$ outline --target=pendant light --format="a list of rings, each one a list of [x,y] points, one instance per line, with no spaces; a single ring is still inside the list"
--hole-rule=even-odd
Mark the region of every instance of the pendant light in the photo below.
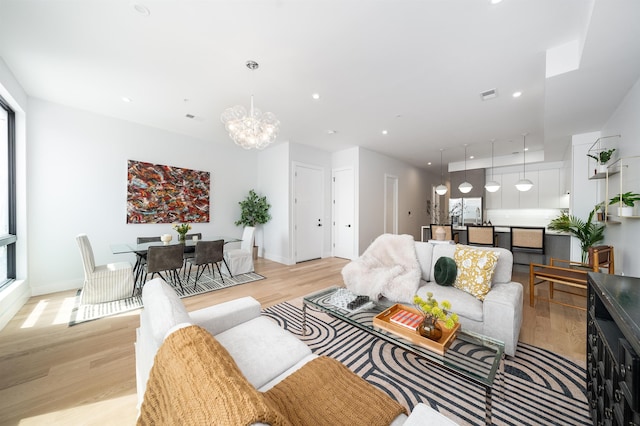
[[[529,191],[533,186],[532,181],[526,179],[526,133],[523,133],[523,179],[520,179],[515,185],[517,190],[522,192]]]
[[[498,191],[500,188],[500,183],[494,180],[494,140],[492,140],[491,167],[491,180],[485,184],[485,188],[487,191],[492,193]]]
[[[458,188],[460,192],[465,194],[470,192],[473,188],[473,187],[467,180],[467,170],[466,166],[467,152],[467,144],[465,144],[465,154],[464,161],[465,177],[465,181],[461,184],[460,184]]]
[[[438,185],[435,189],[436,193],[439,195],[444,195],[446,194],[448,189],[443,183],[443,149],[440,149],[441,159],[440,163],[441,169],[441,180],[440,185]]]

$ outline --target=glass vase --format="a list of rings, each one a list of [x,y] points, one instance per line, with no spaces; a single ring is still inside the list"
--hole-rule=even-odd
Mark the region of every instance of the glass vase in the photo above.
[[[422,336],[435,341],[439,341],[442,336],[442,329],[438,321],[428,317],[422,321],[418,327],[418,333]]]

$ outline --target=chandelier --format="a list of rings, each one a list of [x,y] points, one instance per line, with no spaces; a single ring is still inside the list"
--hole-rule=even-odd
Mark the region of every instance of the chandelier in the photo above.
[[[280,122],[273,113],[269,112],[263,113],[258,109],[254,107],[254,101],[252,94],[249,113],[242,105],[234,106],[226,109],[221,116],[221,120],[224,124],[232,140],[238,145],[246,149],[263,149],[275,141],[279,131]],[[247,61],[246,66],[252,71],[256,70],[259,66],[257,62],[253,61]]]

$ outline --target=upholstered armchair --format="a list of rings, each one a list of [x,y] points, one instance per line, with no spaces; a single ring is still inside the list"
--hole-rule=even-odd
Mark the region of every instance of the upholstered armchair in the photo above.
[[[76,238],[82,258],[85,277],[81,295],[81,304],[94,304],[123,299],[130,297],[134,285],[133,268],[129,262],[119,262],[96,266],[93,251],[89,240],[86,234],[79,234]]]

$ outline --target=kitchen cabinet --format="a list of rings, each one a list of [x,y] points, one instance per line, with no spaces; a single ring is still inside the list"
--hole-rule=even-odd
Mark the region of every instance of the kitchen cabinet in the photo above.
[[[526,171],[526,176],[534,185],[529,191],[523,192],[518,191],[515,187],[516,182],[522,178],[522,172],[494,174],[493,179],[501,184],[501,188],[495,193],[485,191],[486,209],[522,209],[526,208],[533,209],[549,209],[568,208],[567,183],[565,169],[556,168]]]
[[[539,208],[539,196],[540,186],[538,178],[538,171],[531,171],[526,173],[526,178],[530,180],[533,183],[533,187],[528,191],[522,192],[515,190],[518,194],[519,198],[519,208],[523,209],[530,208]]]
[[[539,208],[559,208],[561,205],[561,169],[550,169],[546,170],[538,170],[538,188]]]
[[[519,203],[519,192],[515,187],[516,182],[520,179],[520,173],[503,173],[502,176],[502,186],[499,192],[503,193],[502,194],[502,209],[516,209],[520,208]]]

